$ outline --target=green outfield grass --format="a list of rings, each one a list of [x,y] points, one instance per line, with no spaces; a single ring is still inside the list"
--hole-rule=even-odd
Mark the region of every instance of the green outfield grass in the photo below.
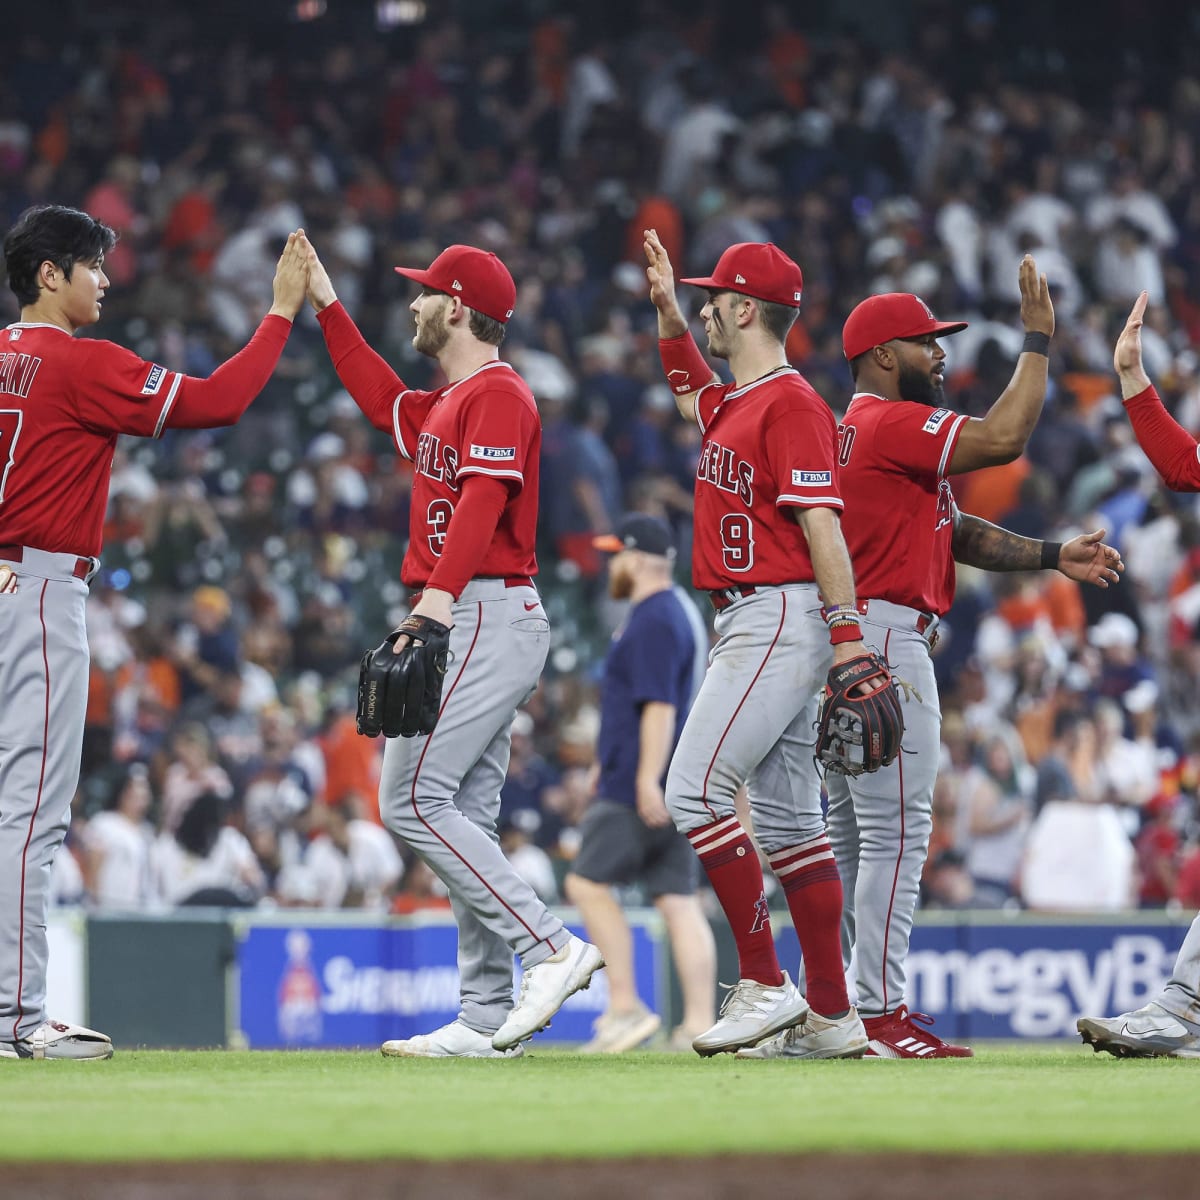
[[[971,1061],[746,1062],[655,1054],[597,1058],[544,1050],[510,1061],[386,1060],[374,1052],[120,1052],[109,1063],[11,1062],[0,1064],[0,1108],[15,1117],[21,1133],[0,1143],[0,1159],[110,1161],[167,1159],[613,1157],[825,1150],[880,1151],[1194,1151],[1200,1148],[1195,1096],[1200,1092],[1200,1061],[1153,1060],[1119,1061],[1084,1049],[984,1049]]]

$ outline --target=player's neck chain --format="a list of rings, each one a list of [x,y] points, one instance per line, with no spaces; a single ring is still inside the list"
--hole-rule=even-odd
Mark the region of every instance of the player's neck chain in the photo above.
[[[783,363],[744,383],[740,383],[736,385],[737,390],[740,391],[769,377],[781,371],[787,370],[791,369],[789,363]]]

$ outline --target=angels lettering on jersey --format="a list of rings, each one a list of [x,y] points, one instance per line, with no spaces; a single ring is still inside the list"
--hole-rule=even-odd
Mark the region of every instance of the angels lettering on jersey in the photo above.
[[[404,391],[394,400],[391,431],[401,454],[412,461],[414,468],[411,537],[401,577],[408,586],[423,586],[441,553],[466,478],[477,474],[504,481],[509,496],[479,574],[500,577],[536,574],[535,542],[541,427],[532,393],[508,363],[497,361],[446,387],[430,392]]]
[[[696,395],[696,418],[704,437],[696,472],[693,571],[694,586],[707,590],[813,581],[813,573],[806,539],[792,511],[818,507],[841,508],[836,462],[835,422],[830,409],[798,372],[787,367],[737,389],[730,385],[709,385]]]

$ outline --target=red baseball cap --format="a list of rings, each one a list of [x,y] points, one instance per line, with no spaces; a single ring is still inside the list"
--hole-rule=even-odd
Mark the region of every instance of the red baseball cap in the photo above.
[[[505,324],[513,314],[516,296],[515,284],[509,271],[496,255],[471,246],[455,244],[440,253],[426,270],[396,266],[396,272],[436,291],[458,296],[466,306]]]
[[[683,278],[680,282],[715,290],[735,292],[762,300],[795,308],[800,307],[803,281],[800,267],[772,243],[739,243],[729,247],[721,256],[711,276],[706,278]]]
[[[890,340],[920,337],[929,334],[952,334],[967,328],[967,322],[938,322],[924,301],[910,293],[888,293],[873,296],[858,304],[846,320],[843,330],[843,346],[846,359],[850,360],[867,351]]]

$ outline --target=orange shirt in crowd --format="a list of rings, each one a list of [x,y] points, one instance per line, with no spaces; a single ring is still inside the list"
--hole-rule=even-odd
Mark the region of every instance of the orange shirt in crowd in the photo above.
[[[1000,524],[1003,516],[1017,506],[1021,484],[1031,471],[1030,462],[1023,456],[1010,463],[986,468],[955,477],[951,481],[956,501],[960,510],[990,522]]]
[[[367,811],[377,823],[382,823],[376,801],[380,775],[381,742],[357,734],[355,714],[345,713],[338,717],[318,741],[326,763],[325,804],[337,804],[349,793],[356,792],[368,800]]]

